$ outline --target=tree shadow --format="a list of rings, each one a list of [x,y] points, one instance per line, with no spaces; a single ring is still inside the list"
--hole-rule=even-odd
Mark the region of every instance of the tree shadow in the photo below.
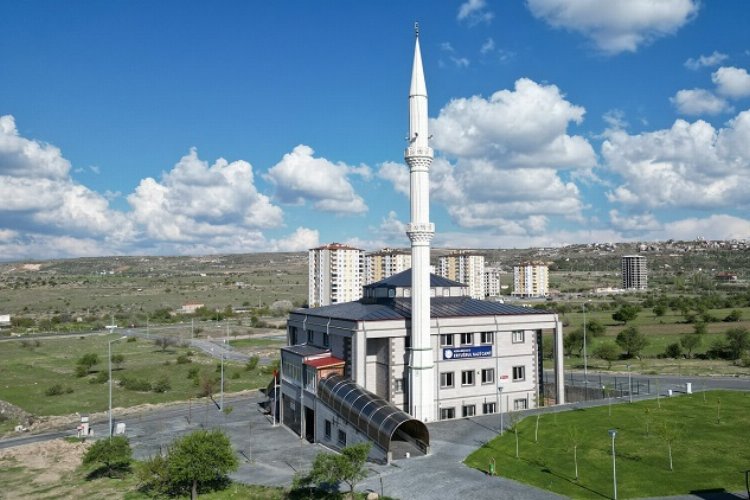
[[[120,464],[109,467],[103,465],[92,470],[85,476],[85,481],[91,481],[103,478],[120,479],[124,477],[132,472],[131,463]]]
[[[739,495],[728,492],[723,488],[712,488],[714,489],[694,490],[690,491],[690,494],[702,499],[711,500],[733,500],[740,499],[744,498],[744,495]]]

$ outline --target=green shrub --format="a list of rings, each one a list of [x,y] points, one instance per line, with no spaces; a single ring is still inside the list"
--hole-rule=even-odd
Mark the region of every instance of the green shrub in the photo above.
[[[96,376],[89,380],[90,383],[95,384],[108,382],[109,378],[108,372],[104,371],[99,371]]]
[[[255,355],[249,358],[244,368],[248,371],[253,371],[257,366],[259,362],[259,356]]]
[[[130,377],[123,376],[120,380],[120,386],[128,390],[136,391],[141,392],[148,392],[152,390],[151,383],[146,380]]]
[[[196,379],[198,375],[199,371],[199,368],[194,366],[194,367],[189,368],[187,375],[188,380],[189,379]]]
[[[163,393],[171,389],[171,385],[169,379],[165,376],[154,383],[152,387],[153,392],[159,393]]]
[[[238,372],[233,372],[230,378],[233,379],[239,379],[240,377],[240,373]]]
[[[85,377],[88,373],[88,369],[84,366],[80,365],[77,365],[75,369],[75,376],[79,378]]]
[[[95,463],[101,463],[106,470],[109,477],[112,477],[113,471],[123,471],[128,469],[130,465],[132,454],[132,450],[126,437],[122,436],[115,436],[108,439],[101,439],[97,441],[88,450],[83,458],[83,464],[88,465]]]
[[[187,364],[191,363],[191,362],[190,358],[186,355],[179,355],[176,360],[177,364]]]
[[[64,394],[65,390],[61,384],[55,384],[45,390],[45,395],[48,396],[56,396]]]
[[[137,341],[137,338],[133,336],[131,336],[127,338],[126,342],[131,343],[133,343]]]

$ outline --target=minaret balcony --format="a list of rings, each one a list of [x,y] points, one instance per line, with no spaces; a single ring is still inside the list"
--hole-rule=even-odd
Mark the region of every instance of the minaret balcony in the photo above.
[[[411,146],[406,148],[405,153],[405,157],[418,157],[422,156],[433,158],[433,148],[426,146]]]

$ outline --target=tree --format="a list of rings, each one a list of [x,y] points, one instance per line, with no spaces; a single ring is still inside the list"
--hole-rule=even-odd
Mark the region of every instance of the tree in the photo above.
[[[579,479],[579,473],[577,457],[577,449],[580,445],[582,440],[581,434],[576,426],[571,426],[568,430],[568,436],[570,448],[572,448],[574,457],[575,475],[575,480],[578,481]]]
[[[658,304],[653,307],[653,312],[656,317],[663,317],[666,312],[666,307],[662,304]]]
[[[87,353],[82,356],[77,360],[76,365],[77,365],[76,372],[76,376],[84,376],[90,372],[93,367],[99,363],[99,359],[97,353]]]
[[[586,322],[587,341],[589,340],[589,336],[592,337],[598,337],[603,336],[606,331],[606,327],[599,321],[595,319],[591,319]]]
[[[746,328],[741,327],[737,328],[733,328],[727,331],[725,335],[729,356],[731,360],[736,360],[741,358],[744,351],[750,349],[750,334]]]
[[[128,439],[123,436],[115,436],[107,439],[101,439],[95,442],[83,457],[83,464],[88,465],[95,463],[101,463],[107,471],[107,476],[112,478],[112,473],[116,470],[125,470],[129,467],[132,456],[132,451]]]
[[[741,311],[737,309],[733,309],[724,319],[725,322],[737,322],[741,320],[742,318],[742,311]]]
[[[674,424],[670,425],[665,421],[658,426],[657,431],[658,435],[667,445],[668,449],[669,467],[670,471],[673,471],[672,445],[678,439],[680,432],[680,428]]]
[[[648,345],[648,340],[636,327],[632,326],[621,331],[616,338],[616,343],[625,350],[625,357],[630,358],[638,356],[643,349]]]
[[[682,348],[680,344],[676,342],[668,345],[665,350],[665,356],[671,358],[675,359],[679,358],[682,354]]]
[[[608,369],[611,369],[612,362],[618,359],[620,353],[618,347],[614,343],[610,342],[603,342],[596,347],[593,353],[595,356],[605,361],[607,361],[608,365]]]
[[[365,463],[371,447],[369,441],[342,448],[341,454],[329,453],[321,453],[316,456],[309,477],[317,485],[345,483],[349,486],[350,493],[353,499],[354,489],[357,483],[366,477]]]
[[[162,336],[154,340],[154,343],[156,346],[161,348],[162,352],[166,352],[168,348],[177,344],[177,339],[170,337]]]
[[[694,333],[683,333],[680,338],[680,344],[687,352],[687,357],[691,359],[692,352],[695,348],[699,347],[702,342],[702,338],[700,334]]]
[[[640,310],[638,306],[630,304],[623,304],[612,316],[613,320],[626,324],[630,321],[632,321],[636,319]]]
[[[582,329],[577,329],[563,336],[563,348],[566,355],[571,355],[575,349],[579,354],[582,350],[583,346],[583,333]]]
[[[238,461],[228,437],[219,430],[199,430],[177,439],[172,445],[169,451],[167,461],[167,472],[170,482],[180,489],[191,489],[191,499],[197,498],[199,486],[225,477],[229,473],[238,469]]]
[[[707,327],[706,322],[700,321],[702,322],[695,323],[693,329],[694,327],[694,334],[701,335],[705,335],[707,332]]]

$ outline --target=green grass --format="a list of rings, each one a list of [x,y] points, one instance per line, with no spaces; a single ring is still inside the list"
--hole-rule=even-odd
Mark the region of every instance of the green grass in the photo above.
[[[575,498],[612,497],[612,466],[610,429],[617,429],[616,446],[618,493],[621,498],[675,495],[706,490],[744,491],[744,471],[750,467],[750,452],[746,438],[750,423],[750,392],[713,391],[703,394],[660,399],[661,409],[655,400],[612,405],[610,418],[607,406],[544,415],[540,417],[538,442],[534,442],[535,417],[528,417],[519,424],[519,458],[515,458],[515,436],[511,431],[491,441],[470,455],[465,462],[469,466],[486,471],[491,458],[496,459],[496,474]],[[669,471],[667,443],[656,432],[664,424],[678,435],[672,445],[675,470]],[[575,480],[571,432],[575,428],[579,435],[578,453],[579,480]],[[721,407],[721,419],[717,423],[717,400]],[[650,432],[645,432],[648,419]]]
[[[41,346],[32,349],[22,347],[20,342],[4,342],[0,349],[0,399],[6,400],[36,415],[59,415],[77,412],[86,413],[105,410],[108,406],[108,383],[90,383],[97,373],[81,378],[74,375],[76,360],[85,353],[97,353],[101,362],[92,369],[97,372],[107,370],[107,342],[118,337],[114,334],[81,338],[76,337],[41,341]],[[198,367],[200,371],[214,372],[217,362],[198,351],[190,358],[192,362],[187,364],[176,364],[177,357],[188,352],[187,348],[175,347],[163,352],[149,341],[139,338],[137,342],[120,341],[112,344],[112,352],[124,355],[125,361],[120,370],[113,369],[113,407],[127,407],[145,403],[161,403],[195,397],[198,389],[187,375],[191,367]],[[225,377],[229,392],[262,387],[268,383],[268,376],[257,370],[246,372],[242,363],[225,362]],[[171,389],[163,393],[129,391],[118,386],[116,382],[123,375],[147,380],[153,382],[165,377],[170,381]],[[44,391],[57,383],[74,392],[55,396],[46,396]],[[236,372],[240,378],[232,378]]]

